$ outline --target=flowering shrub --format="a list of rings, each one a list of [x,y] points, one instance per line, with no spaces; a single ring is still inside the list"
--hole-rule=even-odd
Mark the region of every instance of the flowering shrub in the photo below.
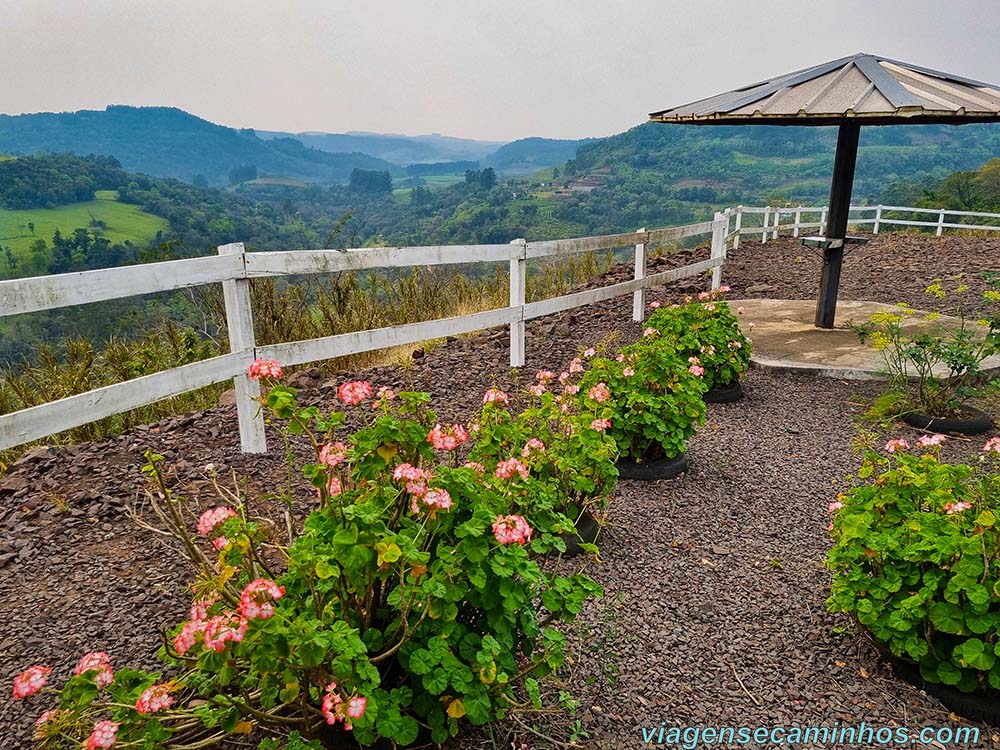
[[[701,373],[708,390],[738,381],[749,366],[751,355],[751,341],[742,333],[737,318],[723,297],[730,288],[723,286],[719,290],[699,293],[697,301],[689,299],[682,305],[659,307],[650,317],[648,323],[662,337],[672,341],[679,354]]]
[[[616,359],[595,357],[580,383],[580,396],[586,410],[602,406],[605,414],[594,415],[610,421],[602,427],[617,446],[620,455],[642,462],[677,456],[685,451],[687,441],[695,432],[696,425],[704,420],[705,406],[702,396],[705,390],[702,368],[681,357],[672,340],[661,336],[656,329],[650,327],[639,341],[621,349]]]
[[[164,479],[159,456],[149,455],[150,505],[166,530],[178,540],[198,572],[189,619],[172,629],[160,653],[171,669],[170,678],[129,669],[114,670],[106,654],[88,654],[56,696],[57,708],[45,713],[35,734],[44,748],[84,742],[86,747],[204,748],[231,734],[294,735],[297,747],[340,746],[347,731],[363,746],[379,743],[406,747],[419,737],[439,744],[457,732],[463,719],[478,725],[502,717],[511,706],[537,694],[537,678],[562,665],[564,637],[550,623],[572,620],[599,587],[581,572],[565,576],[542,571],[530,553],[550,549],[571,522],[557,512],[524,513],[519,486],[532,479],[532,458],[512,449],[502,471],[484,477],[477,467],[460,465],[453,447],[468,438],[464,426],[440,424],[428,407],[428,394],[380,392],[373,403],[368,383],[345,383],[339,398],[357,410],[363,427],[337,441],[347,415],[298,406],[294,389],[272,383],[263,401],[289,432],[306,437],[315,457],[302,471],[315,491],[316,505],[298,536],[252,516],[237,494],[226,493],[226,503],[203,513],[197,524]],[[15,697],[26,699],[47,690],[48,668],[39,664],[15,680]],[[257,367],[264,380],[271,369]]]
[[[604,393],[599,391],[597,400],[581,400],[575,379],[584,368],[581,358],[575,358],[560,375],[546,371],[538,372],[535,382],[530,386],[527,406],[515,415],[509,410],[510,395],[494,390],[489,391],[476,425],[475,442],[468,457],[484,475],[500,479],[514,479],[509,488],[521,513],[532,519],[548,517],[553,527],[570,534],[575,533],[573,525],[564,526],[565,519],[577,523],[583,513],[603,509],[617,479],[617,446],[607,432],[611,411]],[[557,551],[565,551],[565,542],[559,538],[552,540]],[[540,542],[533,545],[534,551],[544,551]]]
[[[975,322],[968,318],[964,304],[959,307],[957,325],[943,325],[938,313],[929,313],[921,323],[911,324],[907,322],[917,313],[906,304],[898,303],[898,311],[887,310],[874,313],[866,324],[853,327],[861,340],[881,352],[894,392],[905,396],[911,407],[931,417],[959,416],[964,402],[976,394],[981,378],[980,365],[984,359],[1000,351],[1000,291],[991,288],[983,296],[994,307],[988,317]],[[933,298],[942,299],[949,295],[941,278],[937,279],[924,291]],[[951,292],[960,297],[968,292],[969,286],[959,282]]]
[[[831,532],[834,544],[826,559],[833,572],[832,593],[827,603],[831,610],[850,613],[896,656],[917,663],[925,681],[954,685],[965,691],[986,687],[1000,690],[1000,472],[984,458],[980,466],[944,463],[936,455],[943,436],[925,436],[911,450],[907,440],[890,440],[884,456],[868,450],[858,476],[863,483],[838,497],[829,509],[832,514]],[[984,450],[995,459],[1000,445],[988,443]]]

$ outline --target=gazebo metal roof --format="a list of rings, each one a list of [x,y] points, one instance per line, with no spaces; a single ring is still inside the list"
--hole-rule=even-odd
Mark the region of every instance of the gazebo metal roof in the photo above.
[[[667,123],[736,125],[757,124],[786,125],[835,125],[853,121],[860,125],[1000,122],[1000,86],[989,84],[876,55],[859,53],[747,86],[688,104],[650,114],[650,120]]]

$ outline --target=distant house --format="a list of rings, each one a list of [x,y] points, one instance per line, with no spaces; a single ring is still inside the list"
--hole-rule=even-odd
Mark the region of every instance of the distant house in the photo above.
[[[587,176],[577,179],[570,183],[569,190],[575,192],[584,192],[588,193],[596,189],[605,187],[605,184],[601,181],[591,176]]]

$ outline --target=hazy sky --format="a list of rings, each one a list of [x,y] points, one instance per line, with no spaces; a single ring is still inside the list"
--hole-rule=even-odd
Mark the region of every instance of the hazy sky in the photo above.
[[[351,0],[0,0],[0,111],[11,113],[102,108],[108,104],[172,105],[225,125],[281,130],[432,132],[504,141],[524,136],[574,137],[608,135],[643,121],[647,113],[858,51],[874,52],[996,83],[1000,80],[1000,0],[557,0]]]

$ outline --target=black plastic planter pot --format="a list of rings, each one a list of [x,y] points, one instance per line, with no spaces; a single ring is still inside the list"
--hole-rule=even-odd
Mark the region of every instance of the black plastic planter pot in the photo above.
[[[889,661],[895,674],[906,682],[936,698],[948,709],[961,717],[995,726],[1000,725],[1000,694],[993,692],[988,693],[980,692],[965,693],[952,686],[924,681],[918,666],[910,662],[905,661],[883,651],[884,655]]]
[[[577,531],[577,535],[567,534],[561,536],[566,544],[566,550],[562,556],[571,557],[576,556],[583,552],[580,546],[581,543],[594,543],[598,537],[600,529],[599,525],[594,517],[589,511],[585,510],[576,524]]]
[[[689,463],[685,452],[675,457],[660,459],[652,461],[639,463],[625,459],[619,460],[616,465],[621,478],[631,479],[643,481],[653,481],[673,478],[687,471]]]
[[[989,431],[993,425],[992,419],[982,411],[969,407],[964,407],[962,417],[954,418],[935,418],[915,412],[911,412],[903,415],[903,419],[906,424],[920,429],[942,434],[953,433],[968,435],[977,435]]]
[[[742,400],[744,393],[740,380],[736,380],[728,384],[710,389],[702,395],[705,403],[730,403]]]

